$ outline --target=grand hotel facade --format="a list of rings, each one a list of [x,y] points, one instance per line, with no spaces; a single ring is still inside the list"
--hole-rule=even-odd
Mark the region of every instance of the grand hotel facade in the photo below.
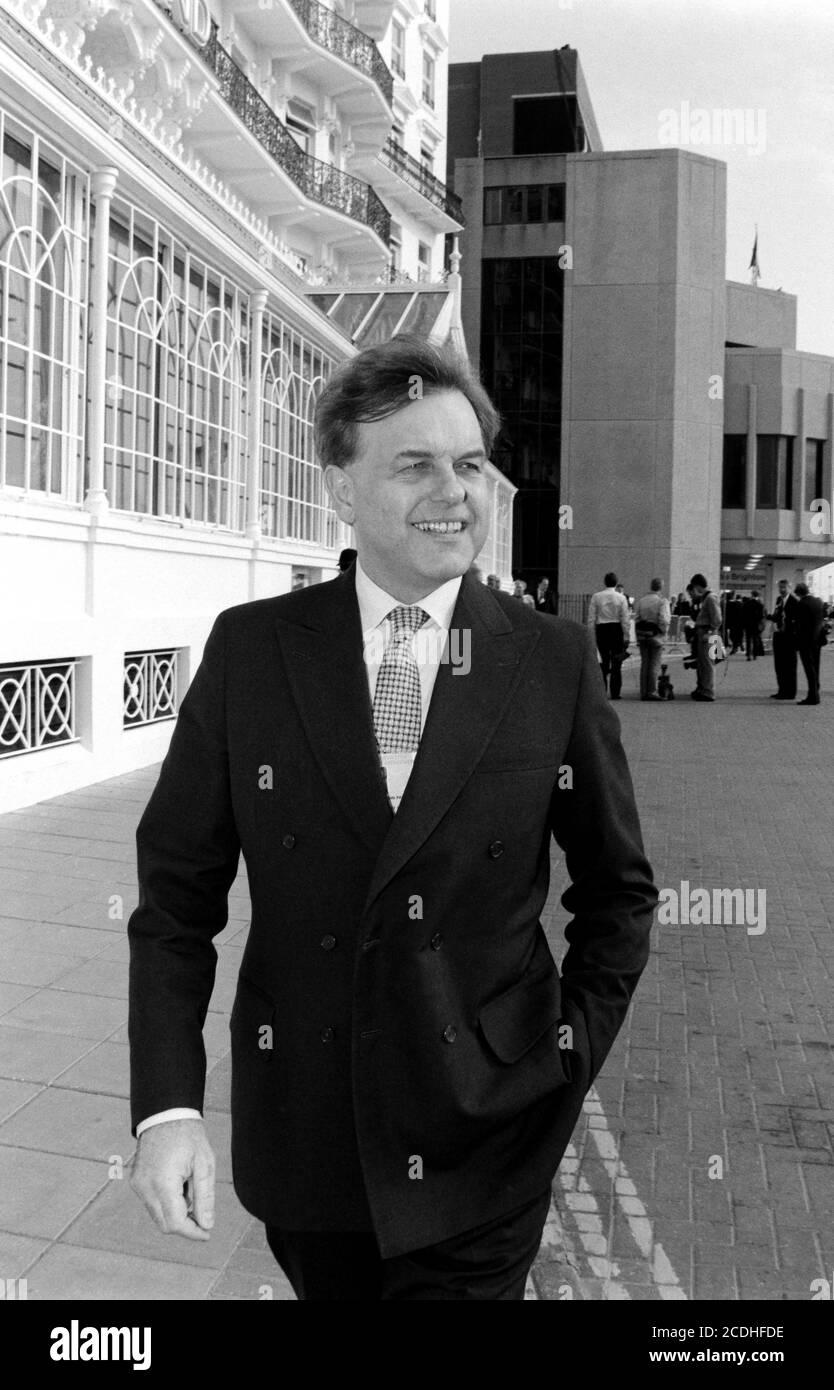
[[[434,171],[445,168],[448,0],[241,0],[73,0],[4,0],[0,12],[0,572],[0,811],[21,806],[160,759],[215,614],[226,606],[329,578],[350,535],[329,508],[311,445],[316,394],[334,367],[361,347],[409,329],[462,347],[459,260],[460,204]],[[513,485],[493,469],[493,524],[479,563],[510,580]]]

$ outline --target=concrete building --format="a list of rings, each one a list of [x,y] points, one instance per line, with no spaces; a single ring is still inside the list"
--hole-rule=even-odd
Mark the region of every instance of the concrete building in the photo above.
[[[539,53],[501,54],[451,67],[447,179],[463,200],[463,330],[505,418],[495,460],[516,486],[513,569],[532,585],[543,574],[560,590],[560,611],[581,618],[588,595],[613,568],[630,592],[644,592],[657,574],[677,593],[695,570],[704,570],[715,587],[753,587],[752,574],[770,601],[776,577],[797,575],[830,557],[830,537],[812,536],[806,512],[811,491],[831,499],[831,362],[795,352],[795,302],[791,296],[725,283],[726,165],[717,160],[677,149],[604,152],[577,53],[567,48]]]
[[[445,165],[448,0],[76,0],[6,0],[0,12],[0,523],[0,809],[23,805],[159,759],[215,614],[229,605],[333,576],[339,549],[351,541],[328,505],[311,444],[316,394],[334,366],[364,345],[407,329],[461,342],[457,251],[445,266],[446,237],[461,229],[459,204],[437,174]],[[512,487],[493,469],[493,527],[480,563],[508,578]]]

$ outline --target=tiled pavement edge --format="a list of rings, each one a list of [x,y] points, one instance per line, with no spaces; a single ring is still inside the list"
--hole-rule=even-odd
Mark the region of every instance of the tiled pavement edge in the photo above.
[[[767,889],[767,930],[755,937],[740,926],[661,927],[631,1015],[603,1070],[554,1187],[554,1204],[527,1294],[532,1298],[809,1298],[810,1282],[834,1267],[834,1082],[831,1072],[834,863],[831,827],[834,822],[834,699],[808,710],[771,702],[772,663],[733,661],[719,670],[717,704],[699,707],[687,698],[692,678],[673,662],[676,701],[647,706],[636,701],[637,661],[626,664],[621,716],[649,853],[660,885]],[[218,1221],[210,1243],[193,1244],[158,1235],[123,1178],[134,1150],[127,1121],[126,920],[136,900],[134,830],[158,771],[147,769],[0,817],[0,1278],[26,1278],[29,1298],[293,1299],[256,1224],[240,1206],[231,1187],[228,1153],[228,1016],[249,915],[245,879],[232,890],[230,923],[218,941],[217,983],[205,1029],[209,1071],[206,1119],[219,1159]],[[561,866],[558,858],[546,924],[557,958],[562,954]],[[831,685],[832,660],[826,652],[823,687]]]

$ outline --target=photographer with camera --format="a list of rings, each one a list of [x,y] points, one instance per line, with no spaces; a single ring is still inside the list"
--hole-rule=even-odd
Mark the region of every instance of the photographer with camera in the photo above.
[[[697,676],[696,688],[690,696],[694,701],[711,702],[715,700],[713,662],[710,650],[710,640],[713,634],[720,632],[722,621],[721,609],[716,597],[709,589],[706,578],[701,573],[695,573],[687,587],[692,599],[695,612],[692,648]]]

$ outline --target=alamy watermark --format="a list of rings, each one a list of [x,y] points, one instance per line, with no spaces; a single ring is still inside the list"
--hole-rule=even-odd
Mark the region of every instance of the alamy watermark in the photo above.
[[[679,888],[662,888],[659,893],[657,925],[743,925],[751,936],[762,935],[766,929],[766,889],[759,889],[690,887],[689,880],[682,880]]]

